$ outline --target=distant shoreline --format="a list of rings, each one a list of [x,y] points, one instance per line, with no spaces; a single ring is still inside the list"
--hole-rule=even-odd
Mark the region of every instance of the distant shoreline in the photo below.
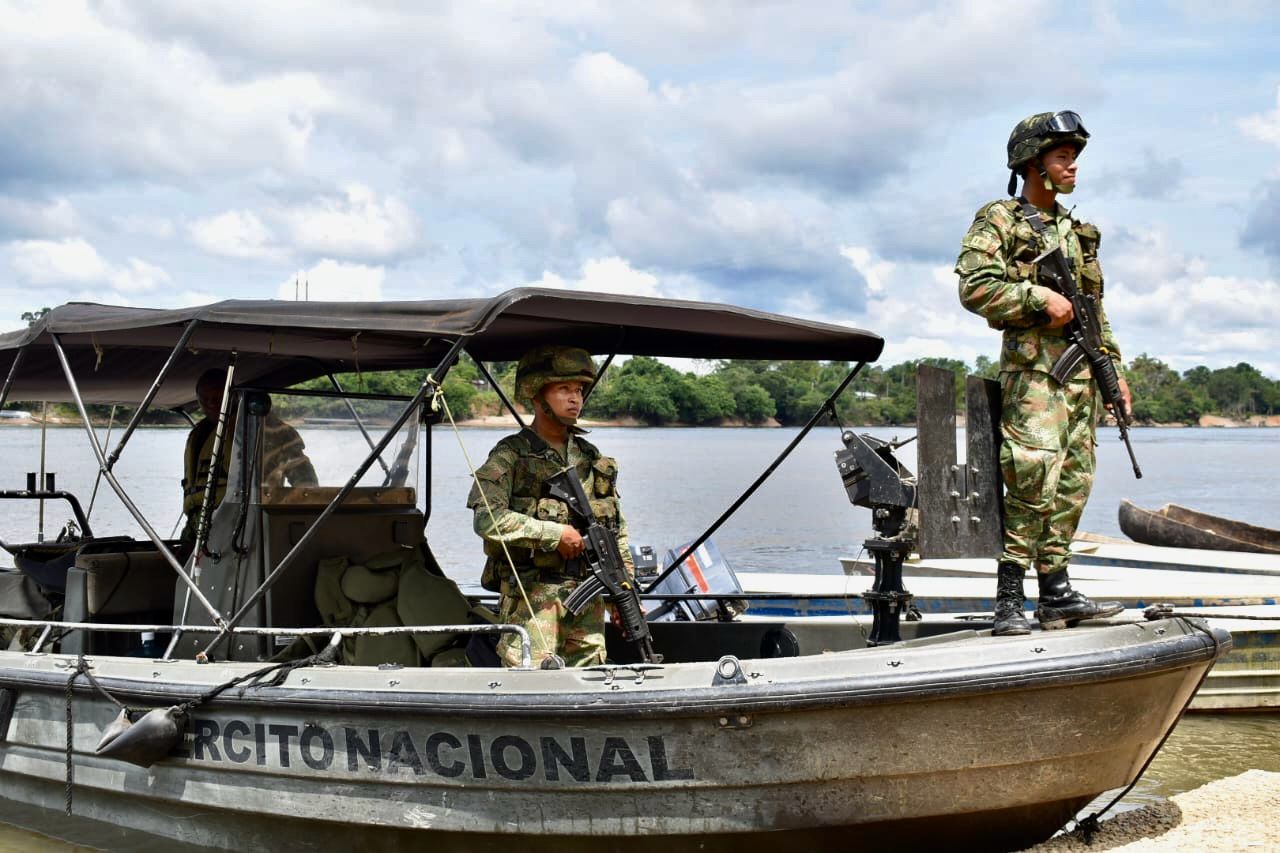
[[[637,428],[672,428],[679,429],[724,428],[769,429],[783,426],[772,417],[761,423],[750,423],[737,419],[722,419],[714,423],[696,424],[674,422],[654,426],[635,418],[623,418],[604,420],[581,420],[580,425],[587,429],[618,427]],[[1256,415],[1245,418],[1229,418],[1213,415],[1203,415],[1197,424],[1175,423],[1135,423],[1132,428],[1172,429],[1189,428],[1267,428],[1280,427],[1280,415]],[[516,420],[508,415],[489,415],[455,421],[458,427],[487,429],[518,428]],[[18,418],[0,417],[0,427],[39,427],[42,423],[38,417]],[[80,420],[51,417],[48,425],[53,428],[81,428]],[[851,424],[856,428],[893,427],[915,427],[915,424]],[[143,424],[148,428],[173,429],[189,429],[185,423],[170,424]],[[94,427],[102,429],[108,428],[107,419],[94,419]],[[340,426],[340,424],[306,424],[313,427]],[[964,415],[957,415],[957,425],[964,426]],[[119,419],[114,423],[115,428],[123,428],[124,424]],[[1113,424],[1109,419],[1104,425]]]

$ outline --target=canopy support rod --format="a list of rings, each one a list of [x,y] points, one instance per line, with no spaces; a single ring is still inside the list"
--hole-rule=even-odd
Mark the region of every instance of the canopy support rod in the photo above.
[[[14,360],[9,371],[3,387],[0,391],[0,409],[2,409],[7,402],[10,391],[15,379],[20,365],[24,358],[28,348],[24,346],[15,353]]]
[[[467,338],[459,338],[432,374],[424,380],[416,394],[344,485],[288,552],[228,621],[219,625],[223,628],[197,656],[197,660],[205,661],[210,653],[263,597],[285,571],[293,564],[340,505],[356,487],[378,456],[383,453],[410,418],[418,412],[426,398],[438,388],[460,353]]]
[[[611,353],[605,360],[600,367],[597,372],[596,378],[584,389],[583,396],[583,408],[584,410],[588,399],[599,383],[610,366],[617,353]]]
[[[800,431],[779,455],[718,519],[681,553],[645,588],[644,592],[649,592],[654,589],[717,531],[723,523],[737,511],[790,454],[818,422],[821,417],[829,412],[834,413],[834,403],[845,389],[862,370],[867,362],[859,362],[816,411]]]
[[[369,447],[372,449],[375,445],[374,441],[367,430],[363,421],[349,398],[343,395],[342,399]],[[345,394],[344,390],[334,375],[330,372],[325,375],[336,392],[341,395]],[[390,473],[389,467],[379,454],[377,461],[386,475]]]
[[[113,469],[127,443],[156,396],[182,351],[187,345],[200,322],[199,320],[192,320],[185,327],[178,341],[163,365],[148,391],[134,413],[121,436],[116,446],[108,457],[106,465],[108,471]]]
[[[517,422],[522,429],[526,427],[525,422],[503,390],[480,359],[472,358],[475,364],[491,387],[499,397],[501,401],[506,408],[515,418]]]
[[[232,401],[232,391],[237,364],[237,352],[232,350],[224,382],[223,392],[216,423],[204,493],[197,521],[196,536],[192,553],[196,556],[193,565],[193,579],[198,580],[200,572],[200,559],[207,551],[207,542],[211,518],[214,507],[217,485],[220,475],[222,449],[225,441]],[[192,477],[198,476],[199,460],[197,457],[196,469]],[[218,555],[208,554],[216,559]]]
[[[73,372],[58,334],[50,334],[51,339],[74,400],[76,404],[92,448],[99,464],[100,471],[127,510],[144,531],[160,553],[192,592],[217,626],[224,626],[224,621],[217,610],[200,591],[165,542],[153,528],[108,467],[105,455],[92,424]]]

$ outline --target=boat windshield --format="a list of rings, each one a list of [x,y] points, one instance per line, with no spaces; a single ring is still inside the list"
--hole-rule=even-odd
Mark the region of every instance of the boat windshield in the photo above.
[[[404,400],[342,397],[322,397],[271,391],[269,413],[259,417],[260,423],[253,453],[257,460],[262,504],[326,502],[338,488],[346,484],[358,466],[404,410]],[[360,487],[395,489],[407,503],[414,501],[421,472],[419,418],[413,417],[398,432],[356,485]]]

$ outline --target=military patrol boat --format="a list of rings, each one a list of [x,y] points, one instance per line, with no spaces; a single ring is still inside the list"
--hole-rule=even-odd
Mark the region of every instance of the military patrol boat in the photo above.
[[[481,366],[551,340],[609,355],[852,361],[848,377],[782,454],[790,451],[883,344],[873,333],[721,305],[521,288],[492,299],[351,304],[233,301],[171,312],[75,304],[58,307],[30,330],[0,337],[0,405],[4,399],[69,400],[78,406],[102,477],[146,533],[146,540],[74,532],[48,547],[4,541],[20,567],[44,563],[44,574],[8,573],[8,596],[61,604],[61,614],[0,620],[20,635],[0,657],[0,797],[199,845],[280,850],[338,846],[563,849],[578,839],[596,849],[656,844],[737,849],[752,839],[851,848],[931,842],[1013,849],[1050,836],[1100,792],[1130,784],[1162,743],[1214,661],[1229,648],[1229,635],[1181,618],[993,639],[986,630],[897,636],[895,592],[879,594],[887,620],[866,643],[848,627],[803,619],[652,622],[652,642],[663,663],[644,663],[613,633],[609,665],[580,669],[534,669],[522,627],[487,622],[441,571],[430,548],[432,432],[449,415],[443,380],[464,350]],[[213,366],[228,371],[212,457],[230,442],[225,498],[207,501],[191,556],[147,521],[113,470],[146,409],[192,406],[196,377]],[[319,482],[297,486],[276,475],[271,437],[301,395],[353,415],[353,428],[308,436]],[[413,396],[383,398],[343,390],[336,375],[407,368],[428,370]],[[138,407],[112,448],[90,426],[87,404],[123,402]],[[894,521],[908,484],[863,490],[857,469],[845,478],[882,520]],[[525,661],[516,668],[483,667],[483,636],[519,634]],[[322,441],[340,441],[350,470],[326,471],[317,452]],[[7,498],[49,501],[56,491],[34,482]],[[893,564],[892,524],[876,524],[887,569]],[[855,468],[888,450],[851,442]],[[154,634],[160,657],[140,657],[145,632]],[[297,384],[328,377],[328,391]]]

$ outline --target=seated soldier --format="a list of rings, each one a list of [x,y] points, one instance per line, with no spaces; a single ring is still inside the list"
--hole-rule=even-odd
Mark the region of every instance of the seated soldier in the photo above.
[[[187,520],[180,537],[183,546],[188,549],[194,546],[197,528],[207,486],[218,417],[221,408],[226,380],[226,370],[215,368],[206,371],[197,379],[196,394],[204,418],[192,428],[187,440],[184,454],[183,511]],[[262,458],[262,484],[270,486],[288,484],[294,486],[314,486],[319,484],[314,466],[304,452],[304,442],[296,430],[271,413],[265,418]],[[212,498],[215,508],[225,495],[235,413],[233,408],[229,415],[218,464]]]
[[[605,662],[604,601],[597,596],[579,616],[572,616],[563,602],[589,572],[585,559],[583,538],[569,522],[569,507],[545,494],[544,482],[567,466],[574,466],[598,520],[615,533],[628,573],[635,575],[616,489],[617,464],[581,437],[583,431],[575,425],[583,405],[584,389],[596,376],[596,367],[586,350],[560,346],[538,346],[524,355],[518,364],[515,397],[534,412],[532,427],[501,439],[479,470],[466,504],[474,511],[474,529],[483,539],[487,558],[483,580],[486,587],[501,592],[499,622],[524,625],[529,632],[535,666],[556,654],[569,666],[588,666]],[[498,643],[498,654],[507,666],[520,665],[520,644],[517,635],[505,634]]]

